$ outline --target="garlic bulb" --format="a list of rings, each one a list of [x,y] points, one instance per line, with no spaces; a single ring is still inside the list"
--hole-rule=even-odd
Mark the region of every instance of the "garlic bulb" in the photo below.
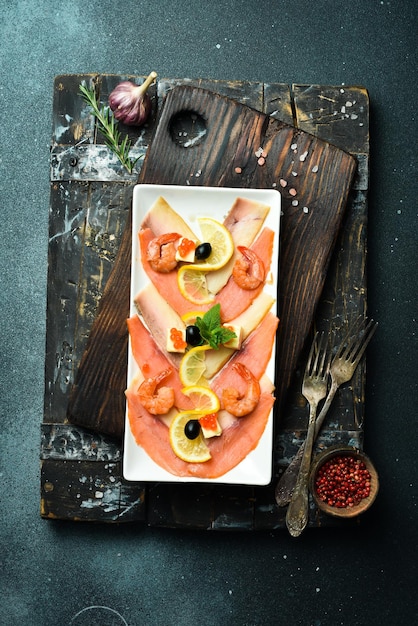
[[[109,104],[115,118],[126,125],[139,126],[145,123],[151,111],[152,106],[150,97],[147,91],[157,76],[156,72],[152,71],[142,85],[138,86],[129,81],[124,81],[118,84],[109,96]]]

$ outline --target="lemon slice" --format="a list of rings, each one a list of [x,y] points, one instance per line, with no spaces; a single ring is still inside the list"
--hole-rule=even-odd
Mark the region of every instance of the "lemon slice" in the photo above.
[[[190,349],[183,357],[180,363],[179,374],[182,384],[186,387],[195,386],[203,376],[206,369],[205,358],[205,351],[211,348],[206,345],[204,346],[198,346]]]
[[[203,218],[198,218],[198,221],[202,236],[202,241],[210,243],[212,248],[211,255],[201,264],[195,264],[194,267],[205,271],[213,271],[222,268],[229,260],[232,256],[234,251],[234,243],[231,234],[223,224],[211,218],[205,217]]]
[[[209,293],[207,286],[205,272],[201,271],[195,266],[190,266],[184,265],[178,270],[177,277],[179,290],[184,297],[191,302],[202,305],[211,303],[214,299],[214,295]]]
[[[218,396],[209,388],[198,385],[195,385],[183,388],[182,393],[188,397],[193,403],[194,410],[200,413],[214,413],[220,410],[220,402]]]
[[[203,313],[199,311],[189,311],[191,312],[187,312],[181,316],[181,318],[183,322],[186,326],[189,325],[194,325],[196,321],[197,317],[202,317],[204,313]]]
[[[169,430],[169,438],[170,444],[175,454],[184,461],[190,463],[198,463],[207,461],[211,459],[211,455],[208,447],[201,432],[193,439],[188,438],[185,432],[185,428],[189,421],[196,420],[196,414],[188,412],[179,412],[172,421]]]

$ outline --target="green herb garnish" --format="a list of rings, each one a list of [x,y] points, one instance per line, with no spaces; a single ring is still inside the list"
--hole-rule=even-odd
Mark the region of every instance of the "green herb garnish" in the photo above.
[[[211,348],[218,349],[223,344],[236,337],[236,333],[221,324],[220,307],[219,302],[210,309],[201,317],[197,317],[195,323],[199,330],[203,340],[209,344]]]
[[[90,89],[83,84],[80,84],[80,93],[87,104],[91,107],[93,114],[97,120],[99,130],[104,136],[106,145],[112,150],[126,170],[131,174],[138,159],[132,160],[129,156],[131,146],[131,142],[127,134],[121,142],[121,134],[117,127],[118,122],[114,117],[109,106],[100,106],[95,93],[94,89]]]

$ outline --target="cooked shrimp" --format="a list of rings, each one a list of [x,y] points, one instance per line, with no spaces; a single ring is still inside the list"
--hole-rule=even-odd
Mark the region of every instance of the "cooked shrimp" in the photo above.
[[[139,387],[138,392],[139,399],[144,408],[150,413],[154,415],[162,415],[167,413],[174,406],[174,389],[171,387],[161,387],[157,389],[158,385],[171,373],[171,369],[166,369],[159,373],[157,376],[148,378],[143,381]]]
[[[241,253],[241,257],[237,258],[234,265],[232,274],[234,279],[238,286],[245,290],[253,290],[260,286],[265,281],[265,268],[263,262],[254,251],[244,246],[238,246],[238,249]]]
[[[258,381],[243,363],[237,363],[233,365],[233,369],[247,382],[247,388],[244,394],[240,394],[236,388],[228,387],[223,390],[222,395],[223,408],[236,417],[242,417],[252,412],[258,404],[260,397],[260,385]]]
[[[153,270],[162,273],[167,273],[174,269],[177,265],[176,254],[176,249],[175,242],[182,236],[177,233],[167,233],[151,240],[148,245],[147,252],[147,258]]]

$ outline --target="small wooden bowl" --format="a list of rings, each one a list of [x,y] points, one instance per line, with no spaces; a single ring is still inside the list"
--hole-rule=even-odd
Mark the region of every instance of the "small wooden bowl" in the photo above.
[[[313,461],[310,474],[310,491],[317,507],[322,511],[332,516],[340,518],[352,518],[366,511],[373,503],[377,495],[379,488],[378,474],[370,459],[364,453],[353,447],[345,446],[333,446],[318,454]],[[317,474],[321,467],[328,461],[333,458],[339,456],[350,456],[363,461],[371,477],[370,483],[370,493],[368,497],[364,498],[355,506],[339,508],[328,504],[320,499],[316,491],[315,485]]]

